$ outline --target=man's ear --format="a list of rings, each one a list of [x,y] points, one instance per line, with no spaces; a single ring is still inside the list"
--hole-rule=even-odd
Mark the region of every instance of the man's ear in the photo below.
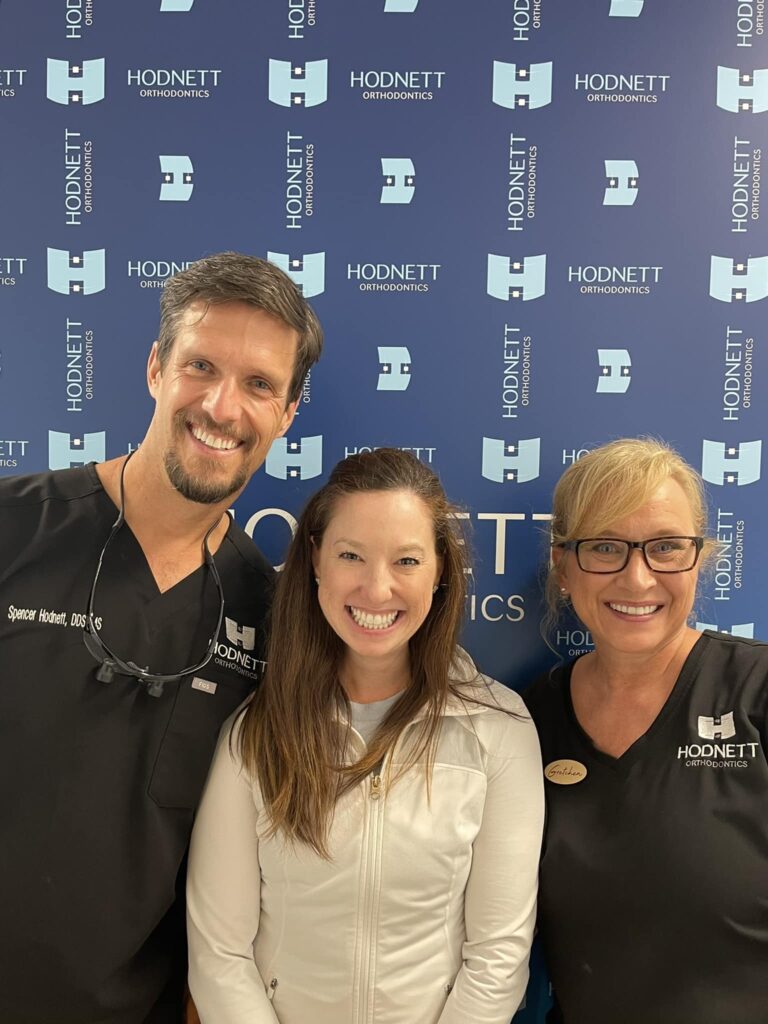
[[[281,426],[276,435],[276,437],[282,437],[289,429],[294,419],[300,399],[299,398],[287,405],[283,414]]]
[[[150,395],[155,399],[156,396],[162,372],[158,351],[158,340],[153,343],[148,359],[147,366],[147,384]]]

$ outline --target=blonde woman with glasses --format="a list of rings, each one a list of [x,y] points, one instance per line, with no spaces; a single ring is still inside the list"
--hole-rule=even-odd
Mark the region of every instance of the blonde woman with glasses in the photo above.
[[[762,1024],[768,1019],[768,779],[766,717],[768,713],[768,644],[691,627],[699,574],[714,545],[708,538],[702,479],[677,453],[657,441],[628,439],[598,447],[567,470],[555,489],[548,594],[553,621],[567,604],[592,636],[595,649],[539,679],[525,694],[542,741],[548,820],[541,870],[539,921],[557,1002],[549,1020],[563,1024]]]

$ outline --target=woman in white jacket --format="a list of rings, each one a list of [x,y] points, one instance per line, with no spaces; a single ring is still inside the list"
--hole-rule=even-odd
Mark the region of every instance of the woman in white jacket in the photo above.
[[[415,458],[395,449],[381,449],[342,461],[303,512],[278,585],[265,680],[245,711],[222,736],[194,829],[189,867],[188,910],[191,991],[203,1024],[507,1024],[524,995],[535,912],[536,881],[543,817],[541,762],[535,730],[517,694],[479,675],[456,644],[465,600],[464,551],[446,498],[435,475]]]

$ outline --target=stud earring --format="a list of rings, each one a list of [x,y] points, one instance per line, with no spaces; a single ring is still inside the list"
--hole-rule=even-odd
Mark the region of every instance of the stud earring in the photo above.
[[[319,585],[320,581],[319,577],[315,576],[314,579],[316,585]]]
[[[568,591],[566,587],[560,587],[560,593],[563,597],[568,595]]]
[[[437,592],[438,588],[438,585],[434,585],[432,591],[433,595]]]

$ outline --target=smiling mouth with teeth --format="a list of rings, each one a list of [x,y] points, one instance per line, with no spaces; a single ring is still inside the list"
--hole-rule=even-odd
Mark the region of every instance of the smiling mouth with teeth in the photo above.
[[[227,451],[232,450],[240,445],[241,442],[230,438],[218,437],[210,433],[193,423],[189,423],[188,428],[193,437],[201,443],[212,450]]]
[[[637,616],[653,614],[662,606],[658,605],[632,606],[609,602],[608,605],[613,610],[628,615],[633,615]]]
[[[349,613],[357,625],[369,630],[381,630],[386,629],[393,625],[400,613],[398,610],[388,612],[372,614],[352,606],[346,606]]]

